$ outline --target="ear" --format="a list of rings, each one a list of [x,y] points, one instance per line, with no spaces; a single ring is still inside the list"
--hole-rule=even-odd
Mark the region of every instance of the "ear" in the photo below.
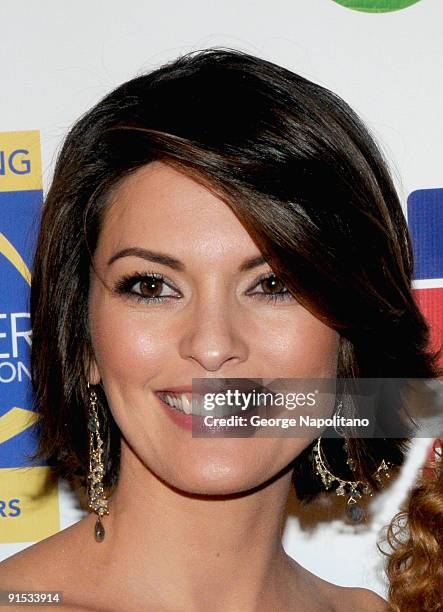
[[[85,348],[83,362],[84,360],[84,365],[85,379],[92,385],[96,385],[100,383],[101,377],[97,363],[95,358],[87,348]]]

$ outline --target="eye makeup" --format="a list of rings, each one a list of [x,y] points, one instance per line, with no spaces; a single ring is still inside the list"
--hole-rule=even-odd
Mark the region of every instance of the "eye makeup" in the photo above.
[[[170,299],[179,299],[181,296],[179,290],[175,288],[174,284],[161,273],[147,271],[145,272],[138,272],[122,276],[116,283],[114,288],[115,292],[138,302],[143,302],[147,304],[160,303]],[[259,276],[252,287],[245,294],[254,299],[258,299],[273,303],[283,301],[296,300],[291,292],[285,288],[279,278],[273,273],[266,272]],[[165,286],[172,290],[177,295],[158,295],[148,296],[134,290],[134,286],[140,283],[144,283],[154,291],[160,286]],[[269,280],[274,283],[280,283],[283,289],[275,293],[257,292],[250,292],[252,290]]]

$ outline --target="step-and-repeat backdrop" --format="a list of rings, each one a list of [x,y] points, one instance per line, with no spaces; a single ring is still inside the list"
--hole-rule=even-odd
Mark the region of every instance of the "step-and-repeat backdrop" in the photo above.
[[[48,0],[21,6],[6,0],[0,9],[3,26],[0,47],[4,62],[0,119],[0,560],[66,527],[83,516],[65,482],[57,482],[45,462],[30,463],[26,455],[35,449],[37,413],[33,412],[29,371],[29,350],[32,341],[29,312],[29,288],[32,281],[32,257],[44,193],[50,182],[54,155],[72,121],[118,83],[189,50],[213,46],[229,46],[260,55],[318,81],[341,94],[363,116],[390,158],[413,239],[416,259],[414,289],[416,297],[431,326],[434,347],[443,338],[443,179],[441,143],[443,139],[443,86],[441,81],[443,49],[440,27],[443,19],[442,0],[305,0],[264,3],[239,3],[229,0],[211,12],[203,1],[180,2],[172,13],[168,6],[131,0],[129,4],[108,0],[104,14],[101,3],[77,2],[69,6]],[[290,499],[284,537],[285,549],[310,570],[338,584],[365,586],[384,594],[383,560],[375,548],[379,532],[399,507],[429,448],[430,440],[415,440],[400,479],[374,501],[372,525],[358,531],[336,520],[306,527]]]

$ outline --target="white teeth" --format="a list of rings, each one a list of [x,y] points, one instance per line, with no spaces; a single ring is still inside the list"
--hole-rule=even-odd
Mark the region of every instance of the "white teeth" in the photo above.
[[[178,396],[167,394],[160,394],[163,400],[176,410],[186,414],[206,415],[207,413],[200,402],[197,398],[198,396],[194,398],[193,402],[189,400],[187,394],[183,393]],[[232,407],[227,406],[223,408],[218,407],[218,416],[229,416],[233,411]],[[266,405],[267,401],[265,397],[259,397],[255,405],[257,407]],[[255,407],[251,404],[248,409],[252,409]]]
[[[162,397],[169,405],[179,411],[187,414],[191,414],[191,405],[188,399],[184,393],[180,397],[172,396],[167,394]]]
[[[168,395],[166,395],[165,398],[167,402],[168,403],[172,406],[174,406],[174,402],[172,396]]]
[[[183,411],[187,414],[191,414],[191,404],[186,395],[182,393],[181,398],[181,404]]]

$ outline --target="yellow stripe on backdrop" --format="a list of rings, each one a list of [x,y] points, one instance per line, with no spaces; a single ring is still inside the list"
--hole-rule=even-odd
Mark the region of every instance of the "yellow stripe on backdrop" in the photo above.
[[[39,415],[32,411],[16,407],[14,407],[0,417],[0,444],[3,443],[17,435],[32,425],[39,419]]]
[[[0,254],[4,255],[7,260],[15,267],[29,285],[31,284],[31,274],[25,262],[20,254],[13,245],[7,238],[4,234],[0,232]]]
[[[50,467],[43,466],[41,467],[15,468],[6,468],[0,469],[0,543],[35,542],[50,536],[60,530],[60,524],[57,482]]]
[[[39,131],[35,130],[31,131],[0,132],[0,191],[4,192],[42,189],[41,152],[40,154],[40,138]]]

